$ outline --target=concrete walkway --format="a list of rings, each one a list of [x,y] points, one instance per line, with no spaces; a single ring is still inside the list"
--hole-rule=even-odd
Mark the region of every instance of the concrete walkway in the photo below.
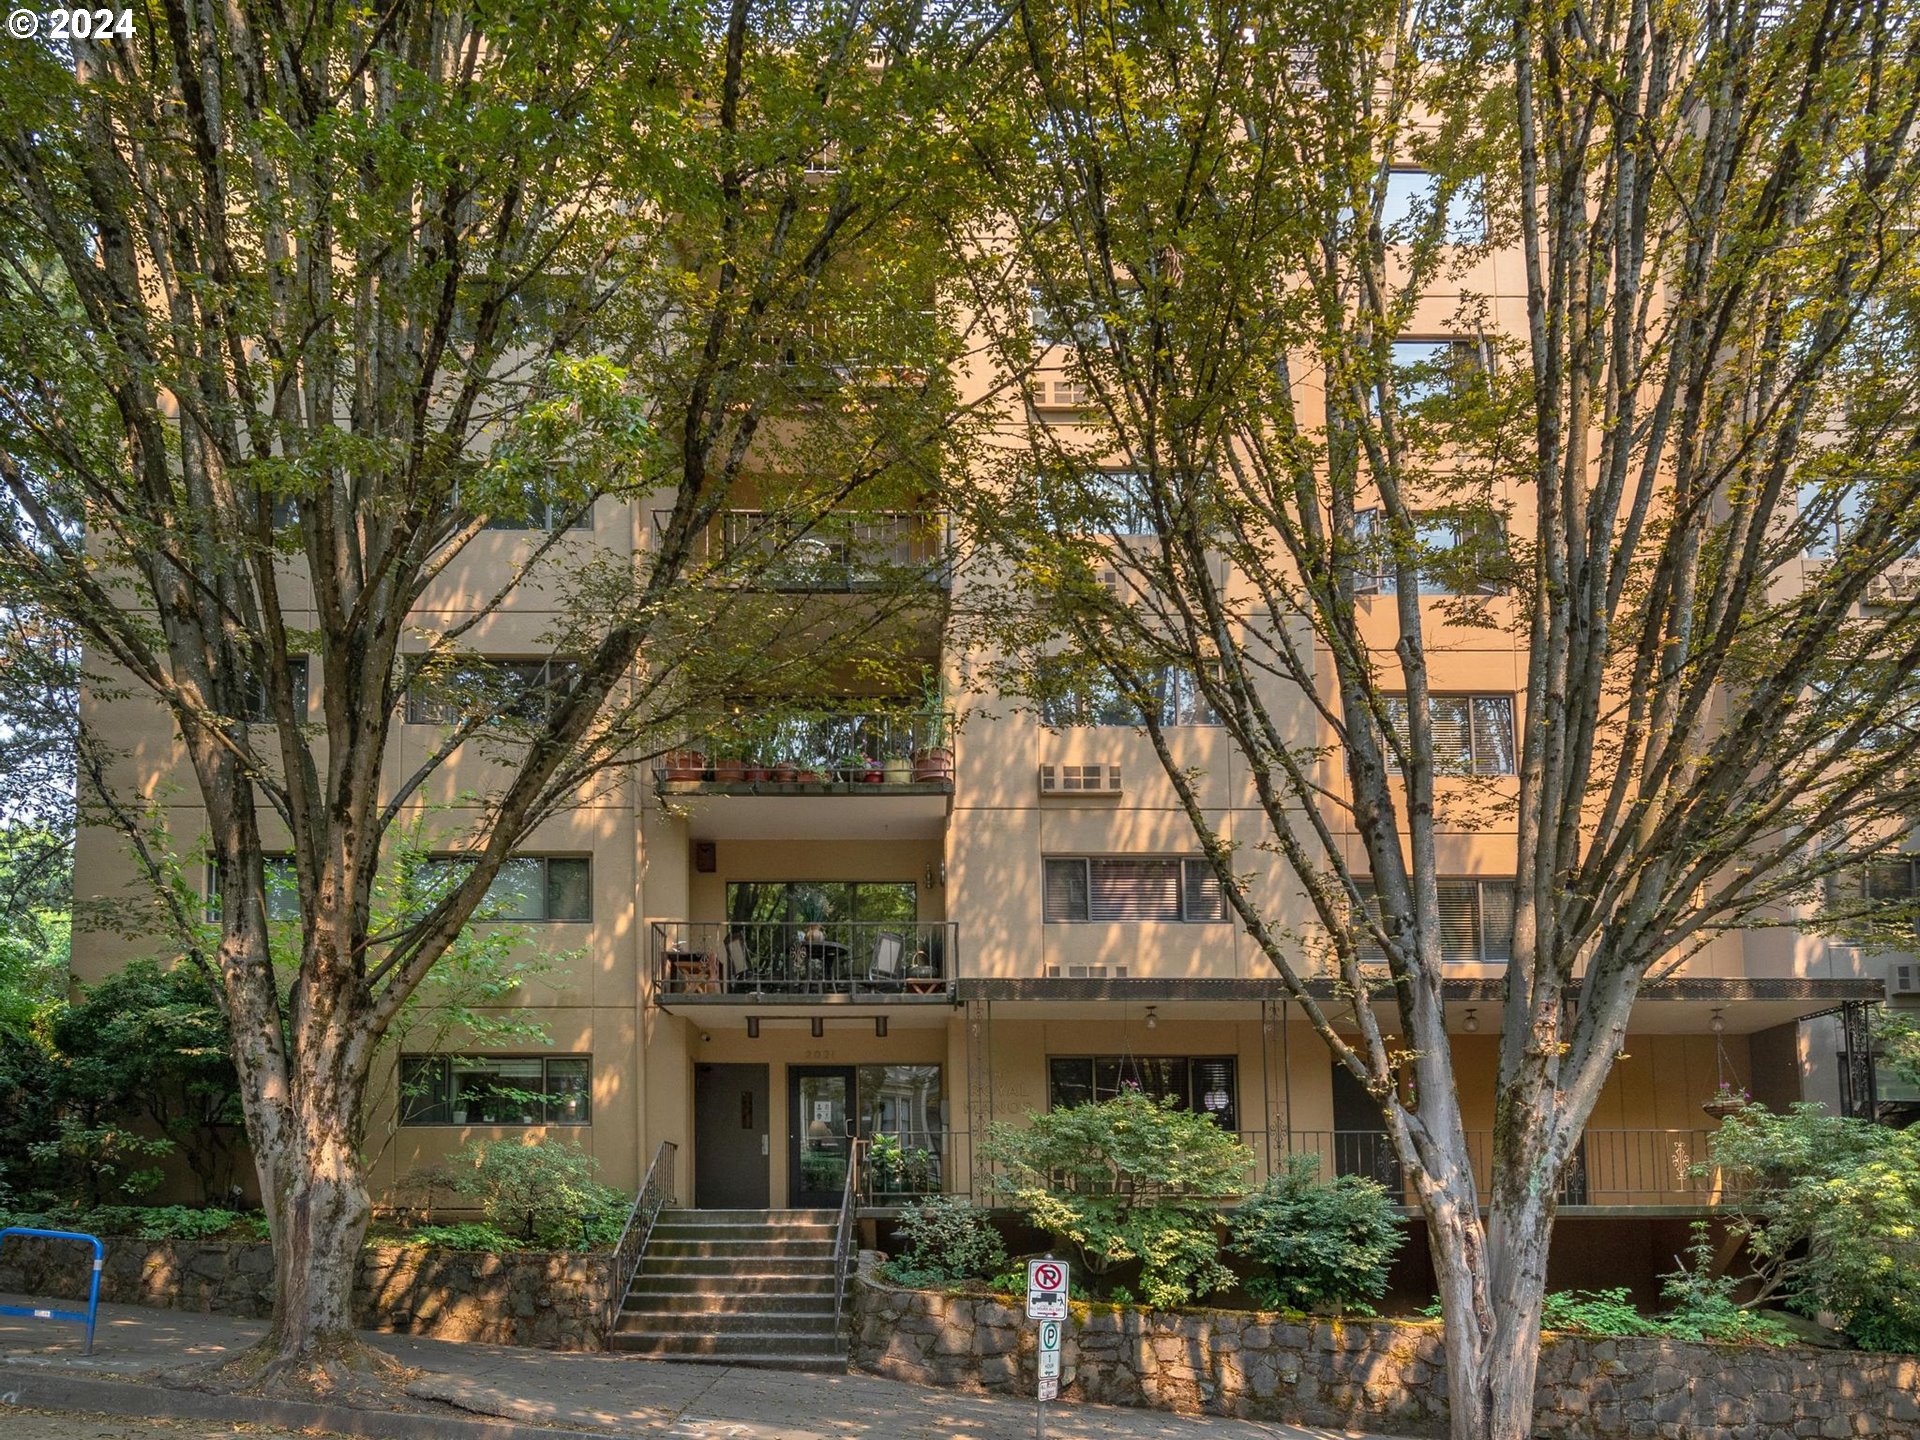
[[[719,1440],[1028,1440],[1036,1433],[1032,1402],[932,1389],[860,1375],[817,1375],[446,1342],[368,1332],[365,1339],[423,1375],[409,1393],[475,1415],[604,1435]],[[35,1369],[48,1381],[67,1375],[73,1383],[110,1378],[143,1388],[166,1384],[176,1371],[242,1349],[265,1332],[263,1322],[120,1305],[102,1305],[94,1356],[82,1357],[79,1327],[0,1317],[0,1356],[24,1382]],[[1327,1440],[1349,1433],[1224,1419],[1194,1419],[1113,1407],[1050,1403],[1045,1420],[1048,1440]],[[409,1428],[388,1412],[390,1430],[353,1428],[363,1434],[398,1433]],[[474,1426],[474,1434],[504,1435],[517,1427]],[[453,1434],[461,1426],[442,1420],[434,1433]],[[45,1408],[88,1408],[77,1400]],[[222,1405],[245,1405],[236,1397],[221,1397]],[[0,1392],[14,1386],[0,1373]]]

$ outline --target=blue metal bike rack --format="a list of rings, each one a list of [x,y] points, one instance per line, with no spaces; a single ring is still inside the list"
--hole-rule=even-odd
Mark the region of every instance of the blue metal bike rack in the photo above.
[[[105,1247],[98,1237],[84,1233],[21,1227],[0,1228],[0,1248],[9,1237],[18,1236],[82,1242],[90,1245],[94,1251],[90,1289],[86,1311],[26,1306],[0,1305],[0,1315],[84,1323],[86,1329],[85,1354],[92,1355]]]

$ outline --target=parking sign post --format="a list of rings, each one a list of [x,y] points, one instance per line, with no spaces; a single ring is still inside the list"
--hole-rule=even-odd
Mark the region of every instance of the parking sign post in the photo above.
[[[1028,1262],[1027,1317],[1038,1322],[1036,1415],[1035,1424],[1036,1440],[1044,1440],[1044,1402],[1057,1398],[1059,1384],[1061,1340],[1067,1317],[1068,1265],[1049,1256]]]

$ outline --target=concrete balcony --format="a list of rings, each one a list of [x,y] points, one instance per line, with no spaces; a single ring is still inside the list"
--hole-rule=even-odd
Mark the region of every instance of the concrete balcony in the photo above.
[[[806,839],[832,835],[839,838],[922,839],[938,837],[951,810],[954,791],[953,715],[949,714],[825,709],[764,718],[747,715],[712,716],[693,742],[654,761],[655,792],[687,817],[691,837],[699,839]]]
[[[693,542],[698,576],[704,583],[777,593],[848,594],[902,590],[944,590],[951,587],[950,519],[942,512],[851,511],[809,516],[786,511],[734,509],[720,513]],[[668,528],[672,512],[654,512],[655,534]]]
[[[651,927],[651,971],[655,997],[662,1005],[829,1005],[846,1006],[951,1004],[959,966],[957,926],[952,922],[857,921],[655,921]]]

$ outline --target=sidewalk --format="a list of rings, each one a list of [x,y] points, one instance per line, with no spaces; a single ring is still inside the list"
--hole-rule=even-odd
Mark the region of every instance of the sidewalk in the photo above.
[[[454,1343],[368,1332],[367,1341],[424,1375],[408,1393],[467,1412],[519,1422],[519,1426],[472,1426],[472,1433],[507,1438],[510,1431],[533,1425],[619,1436],[705,1440],[1028,1440],[1036,1433],[1033,1402],[925,1388],[861,1375],[819,1375]],[[82,1356],[80,1327],[0,1317],[0,1356],[11,1370],[0,1373],[0,1392],[22,1389],[31,1374],[68,1377],[77,1390],[88,1380],[112,1379],[145,1387],[165,1384],[174,1371],[244,1348],[265,1332],[264,1322],[103,1303],[93,1357]],[[1046,1417],[1047,1440],[1331,1440],[1345,1432],[1076,1404],[1049,1404]],[[452,1434],[464,1428],[441,1420],[433,1433]],[[219,1396],[230,1408],[258,1402]],[[402,1417],[381,1416],[397,1435]]]

